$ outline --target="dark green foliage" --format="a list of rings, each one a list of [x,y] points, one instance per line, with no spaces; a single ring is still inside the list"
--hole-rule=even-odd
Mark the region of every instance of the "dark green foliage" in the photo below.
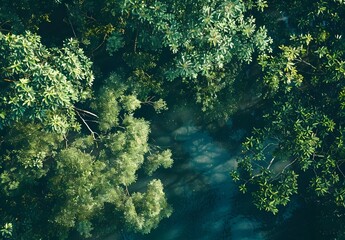
[[[271,41],[264,26],[256,26],[256,22],[251,13],[255,9],[263,10],[266,5],[266,1],[258,1],[254,4],[243,1],[185,1],[181,2],[171,1],[114,1],[108,0],[102,1],[96,6],[93,0],[89,0],[68,5],[71,20],[77,29],[85,29],[78,36],[93,53],[101,49],[104,42],[109,54],[115,59],[123,59],[129,68],[126,74],[128,81],[140,96],[150,93],[165,95],[173,88],[183,96],[192,95],[196,102],[204,112],[217,118],[225,118],[237,108],[235,102],[239,100],[237,95],[245,93],[233,88],[234,82],[241,81],[238,76],[241,70],[257,55],[270,51],[270,45]],[[92,18],[84,15],[92,11]]]
[[[116,32],[112,32],[112,33],[108,39],[107,40],[107,44],[106,49],[110,56],[111,56],[115,53],[122,47],[124,46],[124,40],[120,33]]]
[[[345,46],[340,38],[344,33],[344,24],[339,18],[345,14],[345,4],[335,1],[318,1],[311,3],[305,2],[288,1],[292,8],[286,9],[286,14],[293,20],[292,25],[299,33],[292,35],[285,45],[281,45],[273,55],[262,55],[260,62],[265,74],[263,78],[266,89],[265,95],[267,100],[272,103],[272,108],[267,108],[266,122],[265,127],[254,131],[253,135],[244,142],[244,151],[245,157],[239,161],[238,171],[232,173],[233,179],[240,182],[240,191],[254,187],[254,202],[260,208],[277,214],[279,205],[286,205],[290,200],[291,194],[302,193],[307,189],[297,187],[301,178],[305,181],[309,181],[309,188],[316,196],[325,197],[334,204],[344,207],[343,195],[345,175],[343,166],[344,150],[342,141],[344,118],[343,110],[344,68]],[[282,7],[277,2],[277,12]]]
[[[51,21],[50,16],[55,9],[60,5],[60,0],[46,0],[38,1],[24,0],[14,1],[0,0],[0,32],[10,32],[14,33],[19,34],[23,33],[28,30],[34,31],[37,30],[42,23]]]
[[[172,152],[149,144],[150,125],[148,120],[141,117],[140,107],[150,104],[157,113],[168,108],[163,98],[167,96],[175,101],[191,101],[199,106],[199,115],[206,115],[211,119],[226,119],[236,110],[252,105],[261,99],[265,109],[264,126],[253,131],[243,144],[243,158],[239,160],[237,169],[230,173],[242,192],[251,192],[257,208],[275,213],[290,201],[292,195],[299,193],[313,198],[320,197],[337,211],[345,207],[344,167],[345,149],[344,111],[345,107],[345,45],[343,40],[345,25],[345,2],[340,0],[297,1],[233,0],[162,1],[94,0],[0,1],[0,187],[0,234],[3,239],[66,239],[76,234],[85,239],[98,232],[95,223],[107,221],[104,212],[116,219],[114,229],[125,228],[147,234],[172,212],[164,193],[162,183],[157,179],[150,180],[145,191],[130,191],[143,172],[150,176],[160,167],[169,168],[172,164]],[[51,33],[47,30],[59,26],[64,32]],[[59,42],[65,35],[74,38]]]

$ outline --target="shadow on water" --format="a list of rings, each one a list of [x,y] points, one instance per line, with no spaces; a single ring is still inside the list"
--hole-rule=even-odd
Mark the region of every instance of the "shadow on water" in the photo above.
[[[127,233],[117,238],[111,237],[105,240],[123,239],[130,240],[245,240],[269,240],[320,239],[313,233],[312,222],[312,217],[305,217],[313,214],[306,208],[302,208],[297,204],[298,200],[294,200],[289,206],[285,208],[279,216],[274,216],[257,210],[253,204],[250,196],[239,194],[237,187],[232,181],[229,174],[230,170],[237,166],[236,159],[239,155],[241,142],[252,126],[254,117],[251,113],[237,116],[233,120],[211,129],[202,128],[193,122],[193,111],[187,108],[172,110],[152,123],[152,140],[157,144],[163,147],[168,147],[173,150],[174,166],[170,169],[158,170],[154,177],[162,180],[169,203],[174,207],[174,212],[170,218],[162,220],[157,229],[152,230],[150,234],[146,235]],[[137,183],[137,188],[144,188],[146,180]],[[306,222],[301,219],[310,221]]]
[[[235,122],[224,124],[221,137],[215,133],[211,135],[208,131],[196,124],[193,120],[193,110],[186,108],[180,108],[165,115],[152,123],[153,134],[152,139],[158,145],[171,148],[174,154],[174,166],[170,169],[158,171],[154,177],[161,179],[164,185],[167,196],[174,209],[172,216],[168,219],[164,219],[157,228],[147,235],[127,234],[125,239],[138,240],[171,240],[175,239],[206,240],[210,239],[225,240],[229,239],[240,240],[250,239],[255,240],[265,239],[260,231],[260,223],[252,218],[235,213],[234,208],[234,197],[237,190],[229,175],[230,170],[236,167],[236,159],[238,155],[240,143],[246,133],[246,129],[233,129],[239,125]]]

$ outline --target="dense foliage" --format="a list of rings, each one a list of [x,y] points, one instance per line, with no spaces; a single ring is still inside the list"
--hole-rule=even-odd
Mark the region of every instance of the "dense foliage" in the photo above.
[[[93,98],[90,88],[93,80],[90,61],[74,40],[67,41],[61,48],[46,49],[41,43],[38,36],[28,32],[23,35],[1,34],[2,67],[1,114],[1,179],[1,221],[4,226],[2,233],[4,237],[31,239],[66,239],[72,229],[76,229],[83,237],[91,237],[92,221],[100,217],[105,204],[111,204],[113,208],[113,215],[122,218],[122,222],[135,231],[147,233],[156,226],[161,219],[171,214],[160,180],[154,179],[148,183],[146,192],[130,192],[129,187],[136,182],[138,170],[143,166],[150,175],[161,165],[166,168],[171,167],[172,163],[170,150],[161,151],[148,144],[149,123],[143,119],[134,117],[134,113],[143,103],[133,94],[126,94],[127,88],[121,82],[120,76],[112,73]],[[75,107],[76,103],[80,104],[87,100],[97,114]],[[152,103],[158,111],[166,106],[161,100]],[[88,130],[90,134],[80,131],[82,127]]]
[[[65,135],[68,129],[77,129],[74,103],[84,101],[90,97],[90,88],[94,79],[91,67],[91,63],[89,59],[85,57],[83,52],[78,46],[77,42],[73,40],[66,41],[60,49],[57,48],[47,49],[41,44],[38,36],[28,32],[24,35],[0,34],[1,74],[1,78],[3,79],[1,91],[1,128],[10,126],[16,122],[40,122],[48,129]]]
[[[277,47],[273,54],[261,56],[259,61],[263,71],[262,79],[265,89],[264,93],[267,103],[272,103],[272,107],[266,109],[265,123],[264,127],[255,129],[252,136],[248,137],[244,144],[244,157],[239,162],[238,171],[231,172],[233,179],[240,182],[240,189],[243,193],[250,189],[257,207],[276,214],[279,210],[279,206],[288,204],[293,194],[300,193],[304,196],[308,192],[310,196],[321,197],[323,205],[335,204],[340,207],[337,211],[343,212],[345,192],[344,158],[344,77],[345,70],[344,59],[345,47],[343,38],[345,6],[343,1],[316,1],[312,3],[296,1],[288,1],[283,4],[277,3],[272,6],[278,11],[283,11],[289,18],[289,39],[284,39]],[[344,218],[339,212],[338,217]]]
[[[152,107],[157,113],[168,108],[164,99],[174,99],[176,105],[192,100],[206,119],[226,120],[237,110],[260,102],[264,113],[263,126],[256,128],[243,144],[243,157],[231,174],[242,192],[250,192],[257,207],[276,214],[281,206],[288,204],[293,194],[322,199],[322,205],[331,205],[340,214],[345,206],[344,166],[345,142],[344,116],[345,100],[345,45],[343,37],[345,26],[345,2],[341,0],[298,1],[232,0],[141,1],[133,0],[80,0],[10,1],[0,0],[0,204],[0,232],[3,239],[63,239],[77,237],[85,238],[103,235],[93,227],[104,225],[104,231],[118,231],[123,228],[147,234],[172,212],[160,180],[153,178],[148,182],[146,192],[133,186],[144,173],[150,178],[159,167],[168,168],[172,166],[172,152],[150,143],[150,124],[146,110]]]
[[[271,40],[267,35],[267,31],[264,26],[256,26],[256,20],[251,13],[264,8],[264,1],[259,1],[255,4],[244,1],[221,1],[217,0],[207,1],[101,1],[96,4],[92,0],[78,1],[69,7],[71,20],[81,32],[75,32],[76,35],[95,55],[102,45],[106,45],[106,50],[115,58],[123,59],[127,69],[126,76],[129,84],[133,84],[138,93],[149,91],[162,96],[169,94],[172,86],[176,89],[174,94],[191,97],[199,104],[199,108],[214,119],[228,117],[236,108],[241,91],[234,89],[234,85],[242,80],[238,79],[241,69],[253,60],[253,55],[262,54],[270,51]],[[87,15],[92,12],[92,16]]]

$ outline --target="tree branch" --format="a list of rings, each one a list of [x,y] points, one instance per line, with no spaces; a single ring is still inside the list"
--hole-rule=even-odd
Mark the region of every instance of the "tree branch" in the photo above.
[[[288,167],[292,165],[296,162],[298,158],[295,158],[294,160],[285,166],[281,173],[283,173]]]
[[[345,175],[342,170],[341,170],[339,165],[338,164],[337,162],[336,164],[337,168],[343,177],[345,178]]]
[[[129,187],[125,186],[125,190],[128,197],[129,196],[130,198],[131,194],[129,192],[128,188]]]
[[[83,122],[88,129],[91,133],[92,136],[95,141],[95,138],[96,140],[95,135],[99,135],[97,133],[92,130],[85,120],[80,114],[77,110],[76,112],[79,117]]]
[[[77,36],[75,32],[74,28],[69,18],[68,17],[68,21],[71,27],[74,37],[77,38]]]
[[[298,158],[295,158],[295,159],[284,167],[282,171],[277,174],[272,178],[269,180],[272,181],[276,179],[282,174],[286,171],[285,170],[296,162]]]
[[[267,169],[269,169],[274,161],[275,159],[275,157],[273,157],[270,162],[268,166],[267,165]]]
[[[301,63],[303,63],[313,68],[313,69],[317,69],[317,68],[308,62],[304,61],[306,60],[300,59],[294,59],[297,61]]]
[[[102,46],[105,42],[108,35],[109,34],[105,34],[102,41],[96,48],[92,50],[92,56],[96,50],[97,51],[101,46],[102,48]]]
[[[85,119],[86,122],[91,122],[99,124],[99,121],[95,120],[91,120]]]
[[[92,20],[92,21],[97,22],[97,21],[94,17],[90,16],[86,13],[84,13],[85,17]]]
[[[99,118],[97,115],[89,111],[77,108],[78,107],[73,106],[76,111],[85,113],[86,114],[87,114],[96,118]]]
[[[266,145],[262,150],[262,152],[266,150],[269,146],[274,145],[278,146],[278,144],[276,143],[270,143]]]
[[[16,82],[16,80],[15,80],[4,78],[3,81],[8,82]]]
[[[245,185],[249,182],[257,177],[262,176],[263,175],[262,171],[261,173],[259,173],[255,175],[254,175],[247,180],[245,181],[244,185]]]

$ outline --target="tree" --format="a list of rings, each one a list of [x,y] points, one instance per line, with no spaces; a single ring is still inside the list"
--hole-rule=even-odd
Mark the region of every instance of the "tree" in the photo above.
[[[115,224],[143,233],[149,233],[151,229],[156,227],[160,220],[171,215],[171,208],[167,202],[160,180],[154,179],[148,184],[146,192],[132,192],[130,186],[137,181],[139,168],[144,167],[150,175],[161,165],[167,168],[172,165],[171,150],[161,150],[148,143],[150,128],[148,122],[141,118],[134,117],[134,112],[147,102],[139,100],[135,93],[129,94],[119,75],[113,73],[94,96],[90,87],[94,78],[90,61],[79,47],[75,40],[66,41],[61,48],[47,48],[42,45],[38,36],[28,32],[24,35],[0,34],[1,63],[3,86],[1,92],[2,100],[0,105],[1,119],[1,166],[0,170],[1,234],[6,237],[30,239],[66,239],[74,230],[84,237],[90,237],[93,230],[92,222],[101,217],[101,213],[107,204],[113,206],[112,215],[122,218]],[[150,102],[158,111],[166,107],[163,101]],[[97,114],[75,106],[91,105]]]
[[[50,17],[51,17],[52,12],[58,8],[61,2],[62,1],[56,0],[51,0],[35,1],[25,0],[11,1],[1,0],[0,3],[1,8],[0,11],[0,31],[4,33],[13,32],[11,33],[19,34],[23,33],[28,30],[33,31],[38,30],[41,24],[47,22],[51,21]]]
[[[309,191],[343,210],[345,193],[344,180],[344,111],[345,106],[344,65],[344,0],[296,1],[270,1],[270,7],[265,0],[250,1],[214,0],[181,1],[171,0],[164,1],[62,0],[38,2],[23,0],[9,2],[0,0],[0,133],[0,186],[0,232],[4,238],[47,239],[62,239],[70,237],[76,232],[85,238],[96,232],[93,226],[114,219],[114,226],[124,226],[135,231],[147,233],[172,212],[160,181],[154,178],[148,183],[146,191],[134,191],[133,186],[143,173],[151,175],[161,166],[168,168],[172,165],[171,151],[149,144],[150,123],[142,118],[138,110],[144,105],[152,105],[157,112],[166,109],[166,103],[158,97],[179,96],[197,103],[202,113],[216,119],[229,117],[244,95],[262,96],[265,109],[265,126],[254,130],[244,143],[244,154],[232,176],[239,183],[241,192],[250,191],[258,208],[275,213],[307,183]],[[49,23],[52,29],[63,22],[67,30],[51,36],[46,32]],[[256,68],[256,58],[263,73],[249,73]],[[58,40],[65,36],[74,37],[61,44]],[[252,79],[258,76],[260,81],[253,85]]]
[[[262,79],[266,90],[264,94],[267,102],[265,106],[272,104],[272,108],[266,108],[265,126],[254,130],[252,136],[248,137],[243,145],[244,157],[239,161],[237,170],[232,172],[233,179],[239,182],[241,192],[251,191],[257,207],[276,214],[282,204],[284,206],[289,202],[292,195],[307,190],[301,187],[307,182],[308,188],[316,196],[321,197],[325,203],[332,202],[343,209],[344,205],[344,148],[343,144],[344,128],[343,100],[344,86],[344,45],[341,39],[343,34],[344,24],[342,20],[345,13],[345,6],[343,1],[317,1],[312,3],[295,1],[290,1],[286,4],[292,8],[285,8],[284,13],[289,17],[294,33],[291,38],[277,48],[273,55],[263,55],[260,61],[264,75]],[[278,12],[283,7],[278,3],[272,3]]]
[[[191,96],[195,99],[204,113],[211,115],[215,118],[227,118],[236,107],[236,102],[238,95],[243,93],[234,89],[234,83],[243,81],[238,76],[245,66],[252,61],[254,56],[270,51],[269,45],[271,41],[264,26],[257,27],[253,14],[258,10],[263,10],[265,6],[265,1],[235,1],[202,0],[198,1],[115,1],[109,0],[98,2],[90,0],[82,2],[78,1],[68,4],[69,18],[79,38],[94,55],[99,50],[106,49],[113,59],[124,59],[127,80],[139,94],[155,93],[164,96],[173,89],[177,89],[175,94]]]
[[[69,129],[77,130],[80,126],[76,121],[76,110],[74,106],[75,103],[84,101],[90,97],[91,86],[94,78],[91,68],[91,63],[80,48],[75,40],[66,41],[61,49],[55,48],[47,49],[40,42],[40,38],[36,35],[28,32],[24,35],[18,35],[10,34],[4,35],[0,33],[0,56],[1,70],[1,100],[0,104],[1,112],[0,129],[11,125],[15,122],[40,122],[48,129],[65,135]]]

